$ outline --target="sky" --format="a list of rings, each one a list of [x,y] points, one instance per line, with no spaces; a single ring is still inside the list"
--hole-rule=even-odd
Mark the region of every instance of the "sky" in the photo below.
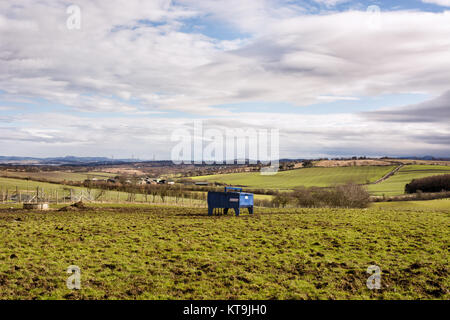
[[[202,121],[205,127],[214,128],[222,132],[240,128],[279,129],[280,158],[306,158],[352,156],[423,156],[450,157],[450,0],[353,1],[349,0],[126,0],[73,0],[2,0],[0,4],[0,155],[46,157],[72,155],[169,160],[174,146],[173,133],[180,129],[192,131],[194,121]]]

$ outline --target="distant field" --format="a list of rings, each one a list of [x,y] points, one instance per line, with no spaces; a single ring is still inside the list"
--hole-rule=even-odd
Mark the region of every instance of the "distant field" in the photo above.
[[[404,194],[405,185],[414,179],[419,178],[436,175],[445,174],[450,174],[450,166],[426,165],[407,165],[399,170],[395,175],[380,183],[375,185],[368,186],[368,190],[374,195],[378,195],[380,196],[384,194],[387,196],[392,196]]]
[[[436,199],[438,200],[418,201],[405,201],[387,202],[383,202],[373,203],[372,206],[373,208],[386,209],[397,209],[420,210],[430,210],[428,209],[437,210],[446,210],[450,213],[450,199]]]
[[[369,159],[347,160],[326,160],[314,161],[314,165],[320,167],[326,167],[349,166],[356,166],[379,165],[392,165],[396,164],[415,165],[437,165],[450,166],[450,161],[428,160],[401,159],[392,159],[387,158],[383,159]]]
[[[100,172],[90,172],[86,173],[68,172],[57,171],[29,172],[14,172],[2,170],[0,172],[0,176],[4,177],[21,178],[28,178],[36,180],[45,179],[53,182],[72,181],[83,181],[89,178],[98,178],[105,179],[116,176],[112,173]]]
[[[16,186],[20,191],[32,191],[36,190],[36,186],[41,188],[45,190],[43,191],[56,190],[61,191],[65,188],[69,188],[77,190],[85,189],[83,188],[76,187],[61,185],[63,184],[41,182],[29,180],[10,178],[0,177],[0,190],[6,191],[7,190],[11,192],[16,190]]]
[[[394,169],[396,166],[356,166],[354,167],[311,168],[306,168],[280,172],[272,176],[262,175],[259,173],[238,173],[218,175],[202,176],[193,178],[197,180],[226,183],[232,185],[241,185],[254,188],[275,189],[289,189],[301,186],[312,187],[310,186],[325,187],[341,183],[352,182],[362,184],[375,181],[382,177]]]
[[[97,205],[85,211],[50,212],[29,212],[0,209],[0,299],[443,299],[450,300],[450,271],[448,261],[448,248],[450,235],[449,212],[440,211],[385,209],[349,210],[341,209],[258,209],[254,215],[207,217],[206,209],[128,205]],[[81,290],[69,290],[66,286],[68,265],[77,265],[81,270]],[[365,284],[370,275],[366,271],[371,264],[381,268],[381,289],[369,290]]]

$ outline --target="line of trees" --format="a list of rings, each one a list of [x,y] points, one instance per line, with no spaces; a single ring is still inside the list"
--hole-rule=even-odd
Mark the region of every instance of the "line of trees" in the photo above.
[[[323,207],[338,208],[365,208],[369,206],[370,202],[370,195],[364,187],[360,185],[352,183],[342,185],[338,185],[334,187],[326,188],[311,187],[309,188],[304,187],[295,189],[293,192],[287,193],[278,193],[271,201],[267,201],[264,206],[274,207],[278,208],[283,207],[294,207],[317,208]]]
[[[140,185],[116,183],[112,183],[104,181],[91,181],[87,182],[72,182],[71,185],[89,188],[90,189],[98,189],[112,191],[119,191],[128,193],[129,197],[128,201],[132,202],[136,195],[137,194],[141,194],[152,197],[153,203],[156,197],[160,197],[164,203],[166,197],[173,197],[177,199],[186,198],[184,199],[206,200],[206,194],[201,192],[193,192],[185,189],[183,185],[148,184]]]
[[[428,193],[439,192],[443,192],[450,191],[450,173],[445,175],[441,175],[433,176],[417,179],[412,180],[410,183],[405,186],[405,193],[411,194],[421,192]]]

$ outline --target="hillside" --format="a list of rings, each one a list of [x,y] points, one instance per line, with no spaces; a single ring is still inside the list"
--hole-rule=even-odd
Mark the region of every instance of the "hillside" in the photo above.
[[[360,184],[364,184],[374,182],[388,173],[393,170],[396,166],[357,166],[353,167],[305,168],[287,171],[283,171],[271,176],[263,175],[258,172],[225,174],[221,175],[215,175],[194,177],[193,180],[202,181],[218,182],[233,185],[240,185],[254,188],[277,189],[290,189],[301,186],[312,187],[310,186],[325,187],[348,182],[352,182]]]
[[[424,165],[408,165],[401,168],[397,173],[386,180],[378,184],[374,185],[369,185],[368,189],[373,195],[377,195],[382,196],[383,194],[387,196],[392,196],[404,194],[405,185],[413,179],[442,174],[446,174],[450,173],[450,166]]]
[[[219,217],[206,217],[206,209],[146,206],[92,206],[85,210],[62,212],[52,211],[42,214],[20,210],[0,209],[0,282],[0,299],[277,299],[450,299],[449,285],[448,249],[445,244],[449,239],[448,211],[420,211],[377,209],[358,210],[336,209],[259,209],[253,217],[244,215],[237,219],[232,215]],[[67,275],[64,270],[75,262],[82,270],[82,290],[69,290],[66,286]],[[383,272],[380,290],[368,290],[366,284],[368,277],[366,270],[371,265],[378,265]]]
[[[9,178],[14,178],[35,180],[39,180],[51,182],[74,181],[84,181],[85,179],[92,178],[107,179],[115,176],[116,174],[112,173],[102,172],[76,172],[54,171],[24,172],[26,171],[14,171],[0,170],[0,177]]]

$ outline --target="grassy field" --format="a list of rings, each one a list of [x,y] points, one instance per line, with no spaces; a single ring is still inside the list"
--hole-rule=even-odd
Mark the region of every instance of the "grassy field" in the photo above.
[[[403,201],[387,202],[383,202],[373,203],[371,207],[382,209],[405,209],[418,211],[419,210],[450,210],[450,199],[436,199],[438,200],[418,201]]]
[[[300,186],[304,186],[308,187],[313,186],[324,187],[342,183],[351,182],[362,184],[374,182],[393,170],[396,166],[357,166],[353,167],[312,168],[299,169],[280,172],[275,175],[270,176],[266,175],[262,175],[258,172],[253,173],[238,173],[218,175],[203,176],[195,177],[194,180],[218,182],[234,185],[241,185],[254,188],[277,189],[291,189]]]
[[[429,176],[444,174],[450,174],[450,166],[424,165],[407,165],[399,170],[395,175],[380,183],[375,185],[368,186],[369,192],[374,195],[380,195],[392,196],[404,194],[404,189],[406,184],[417,178],[421,178]]]
[[[448,261],[448,250],[450,238],[450,210],[414,211],[388,208],[360,210],[329,209],[257,210],[255,215],[207,217],[205,209],[166,207],[152,207],[145,205],[97,206],[84,211],[50,212],[27,212],[0,208],[0,299],[210,299],[449,299],[450,273]],[[81,290],[70,290],[66,288],[67,268],[70,264],[81,267]],[[368,265],[378,265],[381,269],[381,289],[372,291],[366,287]]]
[[[97,201],[114,202],[124,202],[128,200],[129,195],[127,192],[111,191],[105,191],[101,194],[101,190],[95,189],[90,189],[54,183],[48,183],[36,181],[0,177],[0,194],[3,195],[8,191],[11,195],[16,192],[16,188],[23,194],[36,194],[36,188],[38,187],[43,190],[45,200],[48,196],[54,201],[56,197],[56,192],[58,192],[58,196],[59,202],[63,202],[63,197],[70,197],[70,189],[74,189],[74,195],[76,196],[83,192],[86,194],[90,193],[93,199]],[[177,199],[171,196],[166,196],[163,203],[186,205],[204,206],[206,205],[204,200],[191,199]],[[151,195],[146,196],[143,194],[136,194],[135,197],[134,202],[145,202],[150,203],[163,204],[162,199],[157,195],[154,200]]]
[[[51,183],[36,181],[20,179],[0,177],[0,188],[4,190],[15,191],[17,187],[21,191],[31,191],[35,190],[37,186],[46,190],[64,190],[64,188],[82,189],[83,188],[62,185],[57,183]]]

